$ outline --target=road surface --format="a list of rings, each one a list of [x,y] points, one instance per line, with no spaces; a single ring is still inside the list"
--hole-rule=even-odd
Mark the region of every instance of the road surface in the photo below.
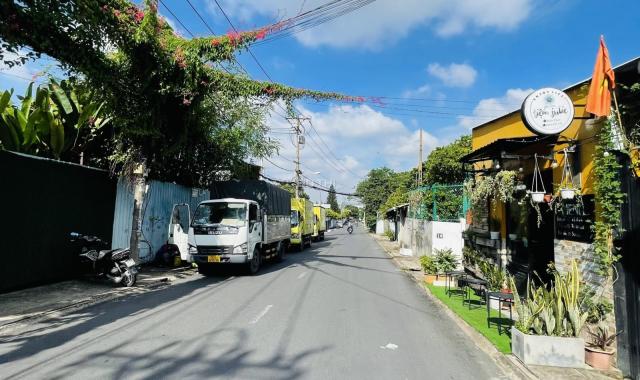
[[[0,378],[67,379],[119,378],[134,379],[176,378],[307,379],[489,379],[502,377],[492,360],[472,343],[421,291],[405,274],[398,270],[373,239],[357,228],[352,236],[343,229],[330,232],[324,242],[314,243],[313,249],[287,255],[284,263],[265,265],[258,275],[252,277],[228,270],[208,278],[197,275],[166,288],[89,307],[53,320],[39,322],[17,329],[0,331]]]

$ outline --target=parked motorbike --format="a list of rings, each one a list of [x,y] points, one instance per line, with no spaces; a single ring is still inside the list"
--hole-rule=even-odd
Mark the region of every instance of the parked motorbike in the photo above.
[[[84,235],[73,232],[70,235],[71,242],[77,245],[79,249],[79,262],[83,272],[89,272],[97,276],[109,278],[114,284],[121,284],[126,287],[133,286],[137,279],[138,268],[136,263],[130,256],[130,252],[129,248],[115,249],[109,249],[108,243],[94,236]]]

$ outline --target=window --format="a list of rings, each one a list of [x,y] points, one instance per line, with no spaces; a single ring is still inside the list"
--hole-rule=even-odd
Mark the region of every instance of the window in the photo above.
[[[257,221],[258,219],[258,209],[257,205],[253,204],[250,204],[249,211],[249,220],[252,221]]]

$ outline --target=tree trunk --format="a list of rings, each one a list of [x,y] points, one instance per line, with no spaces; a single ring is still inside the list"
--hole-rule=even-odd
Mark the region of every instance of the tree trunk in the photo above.
[[[130,240],[130,254],[132,259],[138,263],[140,258],[139,249],[140,236],[143,222],[141,213],[142,211],[142,206],[144,202],[145,188],[146,183],[144,174],[146,169],[145,164],[141,163],[135,171],[134,174],[134,204],[132,218],[132,226]]]

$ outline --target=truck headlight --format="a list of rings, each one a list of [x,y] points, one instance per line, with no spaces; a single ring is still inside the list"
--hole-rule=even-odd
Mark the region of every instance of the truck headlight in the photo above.
[[[248,251],[248,247],[247,243],[243,243],[243,244],[234,247],[232,254],[246,254]]]
[[[198,251],[196,246],[189,244],[188,247],[188,252],[191,256],[192,255],[198,254]]]

